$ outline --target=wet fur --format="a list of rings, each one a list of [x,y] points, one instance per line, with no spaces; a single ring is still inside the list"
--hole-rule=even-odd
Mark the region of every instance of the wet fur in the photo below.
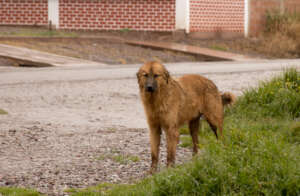
[[[229,104],[233,102],[234,98],[232,94],[228,93],[221,95],[216,86],[212,81],[199,75],[192,74],[183,76],[174,80],[164,66],[157,62],[150,62],[143,65],[138,71],[137,76],[140,90],[140,94],[147,118],[148,123],[150,130],[151,156],[152,160],[151,168],[151,172],[156,171],[159,157],[159,149],[162,130],[165,131],[167,143],[167,166],[174,165],[175,161],[176,147],[179,141],[179,129],[184,123],[188,123],[193,142],[193,152],[195,155],[198,151],[198,133],[200,121],[200,117],[203,115],[209,124],[218,139],[217,129],[222,137],[223,123],[223,104]],[[156,74],[155,80],[156,90],[153,92],[147,92],[145,88],[147,78],[149,74]]]

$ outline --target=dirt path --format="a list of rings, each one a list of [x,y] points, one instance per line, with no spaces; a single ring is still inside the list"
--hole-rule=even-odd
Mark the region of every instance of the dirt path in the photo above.
[[[36,189],[41,192],[50,195],[64,195],[64,189],[84,187],[106,182],[117,183],[129,183],[146,176],[146,172],[149,168],[150,157],[147,126],[142,106],[138,94],[138,87],[134,74],[138,67],[132,66],[124,69],[132,70],[129,75],[118,75],[119,69],[115,67],[106,70],[94,67],[76,68],[46,68],[40,69],[26,68],[5,68],[0,66],[0,108],[5,109],[9,114],[0,116],[0,186],[18,186]],[[279,71],[261,71],[255,72],[211,74],[204,75],[216,82],[220,90],[233,92],[239,95],[246,87],[256,85],[258,80],[269,78]],[[191,159],[191,149],[178,147],[177,158],[178,164]],[[164,167],[166,153],[163,141],[161,166]],[[111,73],[111,77],[104,79],[107,73]]]

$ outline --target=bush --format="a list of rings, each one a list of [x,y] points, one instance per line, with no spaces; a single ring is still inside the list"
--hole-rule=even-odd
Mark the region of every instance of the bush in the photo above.
[[[295,69],[290,69],[283,72],[282,76],[273,78],[271,81],[267,81],[261,82],[258,88],[253,88],[245,91],[243,97],[237,100],[238,104],[237,103],[232,112],[238,112],[242,114],[247,113],[248,117],[252,117],[257,118],[271,116],[271,117],[298,118],[300,117],[300,73]]]
[[[258,46],[258,51],[263,52],[272,56],[281,57],[300,57],[300,13],[295,13],[291,14],[289,13],[285,14],[281,14],[278,12],[268,12],[266,18],[265,32],[264,36],[264,40],[260,46]]]

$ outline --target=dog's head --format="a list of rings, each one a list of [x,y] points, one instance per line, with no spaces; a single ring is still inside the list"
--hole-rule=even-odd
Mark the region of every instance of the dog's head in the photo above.
[[[157,91],[157,89],[164,85],[168,84],[169,78],[169,73],[163,65],[157,62],[148,62],[141,67],[137,73],[137,77],[140,89],[150,93],[153,93]]]

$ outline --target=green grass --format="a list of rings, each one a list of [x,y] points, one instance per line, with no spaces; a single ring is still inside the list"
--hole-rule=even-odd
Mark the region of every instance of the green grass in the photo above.
[[[120,154],[120,152],[118,151],[113,150],[110,154],[102,154],[97,157],[96,156],[96,160],[101,160],[110,159],[117,163],[121,164],[125,165],[123,164],[128,164],[133,162],[137,162],[140,161],[139,157],[137,156],[126,154]]]
[[[8,112],[0,108],[0,115],[4,115],[8,114]]]
[[[76,37],[79,35],[74,32],[65,31],[53,30],[51,31],[47,29],[37,28],[22,28],[24,29],[20,29],[7,31],[0,32],[0,37]]]
[[[116,156],[112,156],[111,159],[118,163],[123,164],[128,164],[130,162],[137,162],[139,161],[139,157],[135,156],[127,155],[114,155]]]
[[[228,51],[228,48],[225,46],[214,44],[209,47],[214,50],[224,51]]]
[[[237,100],[237,106],[230,113],[239,113],[237,112],[246,113],[247,117],[255,118],[268,117],[291,118],[295,119],[300,117],[300,73],[294,69],[290,69],[285,71],[281,76],[273,78],[271,81],[265,81],[260,84],[258,88],[253,88],[245,91],[244,96]]]
[[[20,188],[8,187],[0,187],[0,195],[7,196],[42,196],[41,194],[36,191],[27,189]]]
[[[237,195],[300,195],[300,146],[299,141],[300,133],[299,110],[299,83],[300,79],[299,74],[295,69],[285,71],[281,77],[275,78],[268,82],[262,82],[259,87],[247,90],[243,96],[239,98],[236,104],[231,108],[227,109],[224,127],[224,132],[225,138],[224,143],[216,141],[213,133],[204,122],[199,134],[201,153],[190,162],[161,172],[132,185],[115,185],[107,189],[95,190],[92,191],[88,190],[76,192],[72,195],[128,195],[132,196],[137,195]],[[181,145],[191,146],[191,140],[186,127],[181,130]]]

